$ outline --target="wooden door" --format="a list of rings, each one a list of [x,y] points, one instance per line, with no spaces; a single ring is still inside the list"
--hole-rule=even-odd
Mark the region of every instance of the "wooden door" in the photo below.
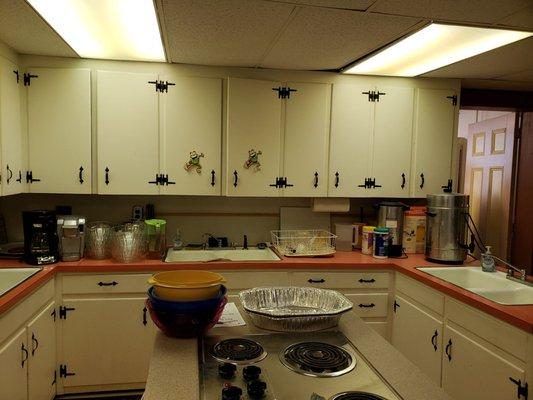
[[[290,98],[286,99],[283,159],[283,176],[287,178],[289,184],[295,185],[283,190],[283,196],[316,197],[327,197],[327,171],[330,113],[331,85],[319,83],[301,83],[287,82],[288,87],[297,90],[291,93]]]
[[[97,106],[98,194],[159,194],[159,188],[156,183],[156,176],[159,172],[159,117],[158,94],[155,89],[155,85],[150,83],[159,79],[156,73],[132,73],[109,71],[97,71]]]
[[[29,352],[26,340],[26,328],[19,331],[8,339],[0,348],[0,399],[19,400],[27,400],[27,388],[28,378],[27,369]]]
[[[441,365],[442,343],[443,323],[441,319],[429,314],[420,307],[400,296],[396,294],[395,301],[395,310],[393,315],[391,344],[397,349],[407,358],[416,365],[423,371],[438,385],[440,385],[441,379]]]
[[[418,89],[415,111],[414,152],[414,168],[412,169],[411,192],[414,197],[424,197],[428,194],[441,193],[451,177],[451,167],[454,133],[454,122],[457,108],[452,98],[457,95],[454,91],[441,89]]]
[[[124,384],[141,384],[146,381],[155,332],[155,328],[144,307],[145,295],[120,298],[99,298],[64,300],[63,305],[74,310],[67,312],[67,318],[61,321],[62,340],[63,346],[59,363],[67,366],[68,370],[76,374],[62,379],[63,386],[67,387],[78,386]]]
[[[25,181],[23,177],[25,170],[23,166],[23,157],[21,119],[20,86],[22,82],[20,79],[22,72],[17,66],[7,60],[0,58],[0,136],[1,152],[0,156],[1,164],[1,185],[0,190],[2,195],[8,195],[22,193],[25,188]]]
[[[30,347],[29,352],[28,383],[28,396],[29,400],[50,400],[54,398],[56,393],[56,347],[55,322],[56,314],[54,313],[55,307],[55,302],[51,301],[28,325],[27,334],[27,342]]]
[[[261,196],[276,197],[281,195],[280,189],[275,188],[276,178],[280,177],[281,147],[281,116],[283,100],[278,97],[278,92],[272,89],[283,86],[280,82],[246,79],[228,78],[227,112],[226,173],[226,194],[230,196]]]
[[[28,141],[29,159],[28,168],[31,172],[34,180],[29,183],[29,192],[34,193],[75,193],[86,194],[91,193],[91,74],[89,69],[73,69],[32,68],[27,72],[38,77],[31,78],[31,85],[27,86],[28,106]]]
[[[501,352],[493,346],[474,336],[467,333],[446,325],[443,345],[445,349],[443,355],[442,388],[455,400],[484,400],[488,399],[509,400],[517,400],[517,386],[509,378],[525,383],[525,374],[523,365],[516,365],[501,356]]]
[[[332,197],[361,197],[370,195],[369,190],[359,186],[364,184],[366,178],[370,177],[372,144],[374,112],[374,102],[369,101],[368,95],[363,93],[376,89],[374,87],[349,84],[335,84],[333,88],[332,103],[330,153],[329,160],[328,195]]]
[[[175,78],[171,76],[164,76],[162,80],[174,82],[176,86],[170,86],[168,92],[161,95],[161,139],[160,148],[162,173],[168,176],[169,181],[176,183],[160,187],[161,194],[192,195],[221,195],[222,117],[222,80],[217,78]]]
[[[372,167],[371,177],[381,186],[374,189],[369,189],[373,196],[380,197],[409,197],[409,184],[411,168],[414,98],[414,88],[380,87],[379,92],[383,93],[376,104],[374,124]]]
[[[470,211],[473,219],[480,232],[482,238],[486,245],[490,245],[492,253],[507,259],[507,245],[509,230],[509,214],[512,174],[515,113],[507,113],[509,114],[468,125],[469,129],[465,173],[465,193],[470,195]]]

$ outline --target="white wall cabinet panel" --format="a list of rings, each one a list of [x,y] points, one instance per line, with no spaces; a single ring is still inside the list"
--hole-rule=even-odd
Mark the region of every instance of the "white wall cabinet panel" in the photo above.
[[[157,74],[149,73],[134,73],[103,71],[97,71],[97,83],[96,87],[97,107],[98,194],[159,194],[159,186],[148,182],[155,182],[159,170],[159,138],[158,125],[159,119],[158,96],[154,85],[148,82],[158,80]]]
[[[226,194],[230,196],[264,196],[275,197],[280,196],[280,190],[272,185],[280,175],[281,147],[281,115],[283,103],[278,97],[278,93],[271,89],[282,86],[280,82],[248,79],[228,78],[227,108],[228,112],[227,118],[226,181]]]
[[[161,194],[192,195],[221,195],[222,117],[222,80],[214,78],[176,78],[169,76],[161,79],[173,82],[176,86],[170,86],[167,92],[160,95],[161,105],[161,144],[160,148],[162,173],[168,176],[168,181],[176,183],[159,187]],[[199,164],[194,162],[199,159]]]
[[[295,90],[286,101],[284,140],[284,149],[283,176],[294,186],[285,188],[283,192],[283,196],[323,197],[327,196],[327,172],[330,112],[331,85],[318,83],[300,83],[288,82],[288,86]]]
[[[34,193],[77,193],[84,194],[91,193],[91,78],[89,69],[64,69],[30,68],[28,72],[36,77],[31,79],[31,85],[27,86],[28,106],[28,137],[29,163],[28,168],[33,178],[29,184],[29,192]]]
[[[411,165],[414,98],[414,89],[407,87],[380,87],[379,91],[385,93],[379,96],[379,102],[376,102],[373,142],[372,170],[371,177],[380,187],[368,189],[369,195],[379,197],[409,197],[409,184]]]
[[[414,163],[413,174],[411,180],[411,191],[414,197],[424,197],[428,194],[442,192],[442,186],[446,186],[451,176],[452,151],[454,134],[455,106],[453,102],[454,91],[438,89],[418,89],[417,96],[415,118]]]
[[[26,341],[26,329],[24,328],[8,339],[0,348],[0,399],[19,400],[27,400],[28,364],[28,360],[29,354],[28,345]]]
[[[21,117],[20,89],[22,72],[17,66],[7,60],[0,58],[0,135],[1,155],[0,153],[1,167],[0,194],[4,195],[8,195],[20,193],[25,190],[25,169],[23,166],[23,149],[22,140]]]
[[[368,101],[368,95],[362,94],[375,89],[370,86],[363,86],[352,84],[333,84],[331,120],[330,150],[329,161],[328,194],[332,197],[363,197],[368,195],[368,190],[363,187],[358,187],[370,176],[374,109],[374,103]]]

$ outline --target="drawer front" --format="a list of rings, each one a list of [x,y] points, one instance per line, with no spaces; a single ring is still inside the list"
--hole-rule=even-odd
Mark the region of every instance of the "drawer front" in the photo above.
[[[383,317],[387,316],[388,304],[388,293],[370,293],[366,294],[344,294],[353,304],[353,312],[360,317]]]
[[[220,271],[220,274],[224,276],[226,280],[225,286],[230,290],[238,290],[247,289],[255,287],[268,286],[288,286],[289,276],[287,272],[254,271],[237,272],[233,271]]]
[[[100,274],[96,275],[66,275],[62,277],[62,294],[81,294],[104,293],[145,293],[149,287],[148,280],[152,274]]]
[[[396,290],[410,297],[418,302],[422,305],[442,316],[444,313],[444,295],[441,293],[415,280],[396,272]]]
[[[294,286],[310,286],[337,289],[348,289],[352,288],[361,289],[386,289],[389,285],[389,272],[351,272],[347,273],[341,272],[331,272],[311,271],[309,272],[297,272],[293,273],[291,281]]]

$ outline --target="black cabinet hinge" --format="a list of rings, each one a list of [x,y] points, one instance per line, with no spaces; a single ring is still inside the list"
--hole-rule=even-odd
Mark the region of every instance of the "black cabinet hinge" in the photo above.
[[[168,174],[167,175],[163,174],[156,174],[156,178],[154,181],[150,181],[147,183],[152,184],[154,184],[163,186],[164,185],[166,186],[171,185],[176,183],[172,181],[169,181]]]
[[[61,364],[60,363],[59,371],[59,375],[61,378],[65,378],[69,376],[73,376],[77,373],[69,372],[68,371],[67,365]]]
[[[514,379],[511,377],[509,377],[510,381],[516,384],[517,386],[517,399],[520,399],[523,395],[523,399],[526,400],[528,399],[528,384],[529,383],[525,382],[523,387],[520,379],[518,380]]]
[[[33,172],[31,171],[27,171],[26,174],[26,182],[29,183],[38,182],[41,180],[33,177]]]
[[[290,98],[290,96],[291,92],[295,92],[298,90],[288,87],[280,87],[282,86],[276,88],[272,88],[273,91],[277,91],[278,93],[278,98],[283,99]]]
[[[445,97],[452,100],[452,105],[455,106],[457,105],[457,101],[458,99],[457,95],[452,95],[454,96],[447,96]]]
[[[367,91],[361,93],[368,96],[368,101],[371,102],[379,102],[380,98],[380,96],[386,95],[386,93],[377,91]]]
[[[280,188],[292,187],[295,185],[288,183],[287,177],[276,177],[275,183],[273,184],[271,184],[268,186]]]
[[[362,187],[366,189],[369,189],[382,187],[382,185],[380,185],[376,184],[376,179],[374,178],[365,178],[364,183],[365,184],[359,185],[358,186],[358,187]]]
[[[453,180],[451,179],[449,179],[447,185],[441,187],[445,193],[451,193],[453,188]]]
[[[58,371],[54,370],[53,381],[52,380],[51,386],[52,386],[56,385],[57,381],[57,372]]]
[[[38,75],[36,75],[28,73],[24,73],[23,76],[23,82],[24,86],[30,86],[31,84],[31,79],[34,78],[38,78]]]
[[[75,310],[75,308],[63,306],[60,306],[59,309],[59,318],[62,319],[66,319],[67,317],[67,312]]]
[[[54,308],[50,315],[52,317],[54,322],[56,321],[56,312],[55,308]]]
[[[393,310],[395,314],[397,312],[397,308],[400,307],[400,304],[397,303],[397,301],[394,301],[393,306]]]
[[[19,75],[19,71],[18,70],[14,70],[13,72],[16,76],[16,82],[19,83],[19,77],[20,79]]]
[[[164,93],[168,92],[168,88],[169,86],[173,86],[176,84],[171,82],[165,81],[155,80],[157,81],[151,81],[147,82],[150,84],[154,84],[156,92],[163,93]]]

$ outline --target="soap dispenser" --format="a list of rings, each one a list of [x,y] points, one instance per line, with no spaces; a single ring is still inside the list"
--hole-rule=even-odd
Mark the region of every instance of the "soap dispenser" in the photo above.
[[[491,246],[486,246],[486,250],[481,256],[481,263],[482,271],[487,272],[496,272],[496,267],[494,259],[490,250]]]

